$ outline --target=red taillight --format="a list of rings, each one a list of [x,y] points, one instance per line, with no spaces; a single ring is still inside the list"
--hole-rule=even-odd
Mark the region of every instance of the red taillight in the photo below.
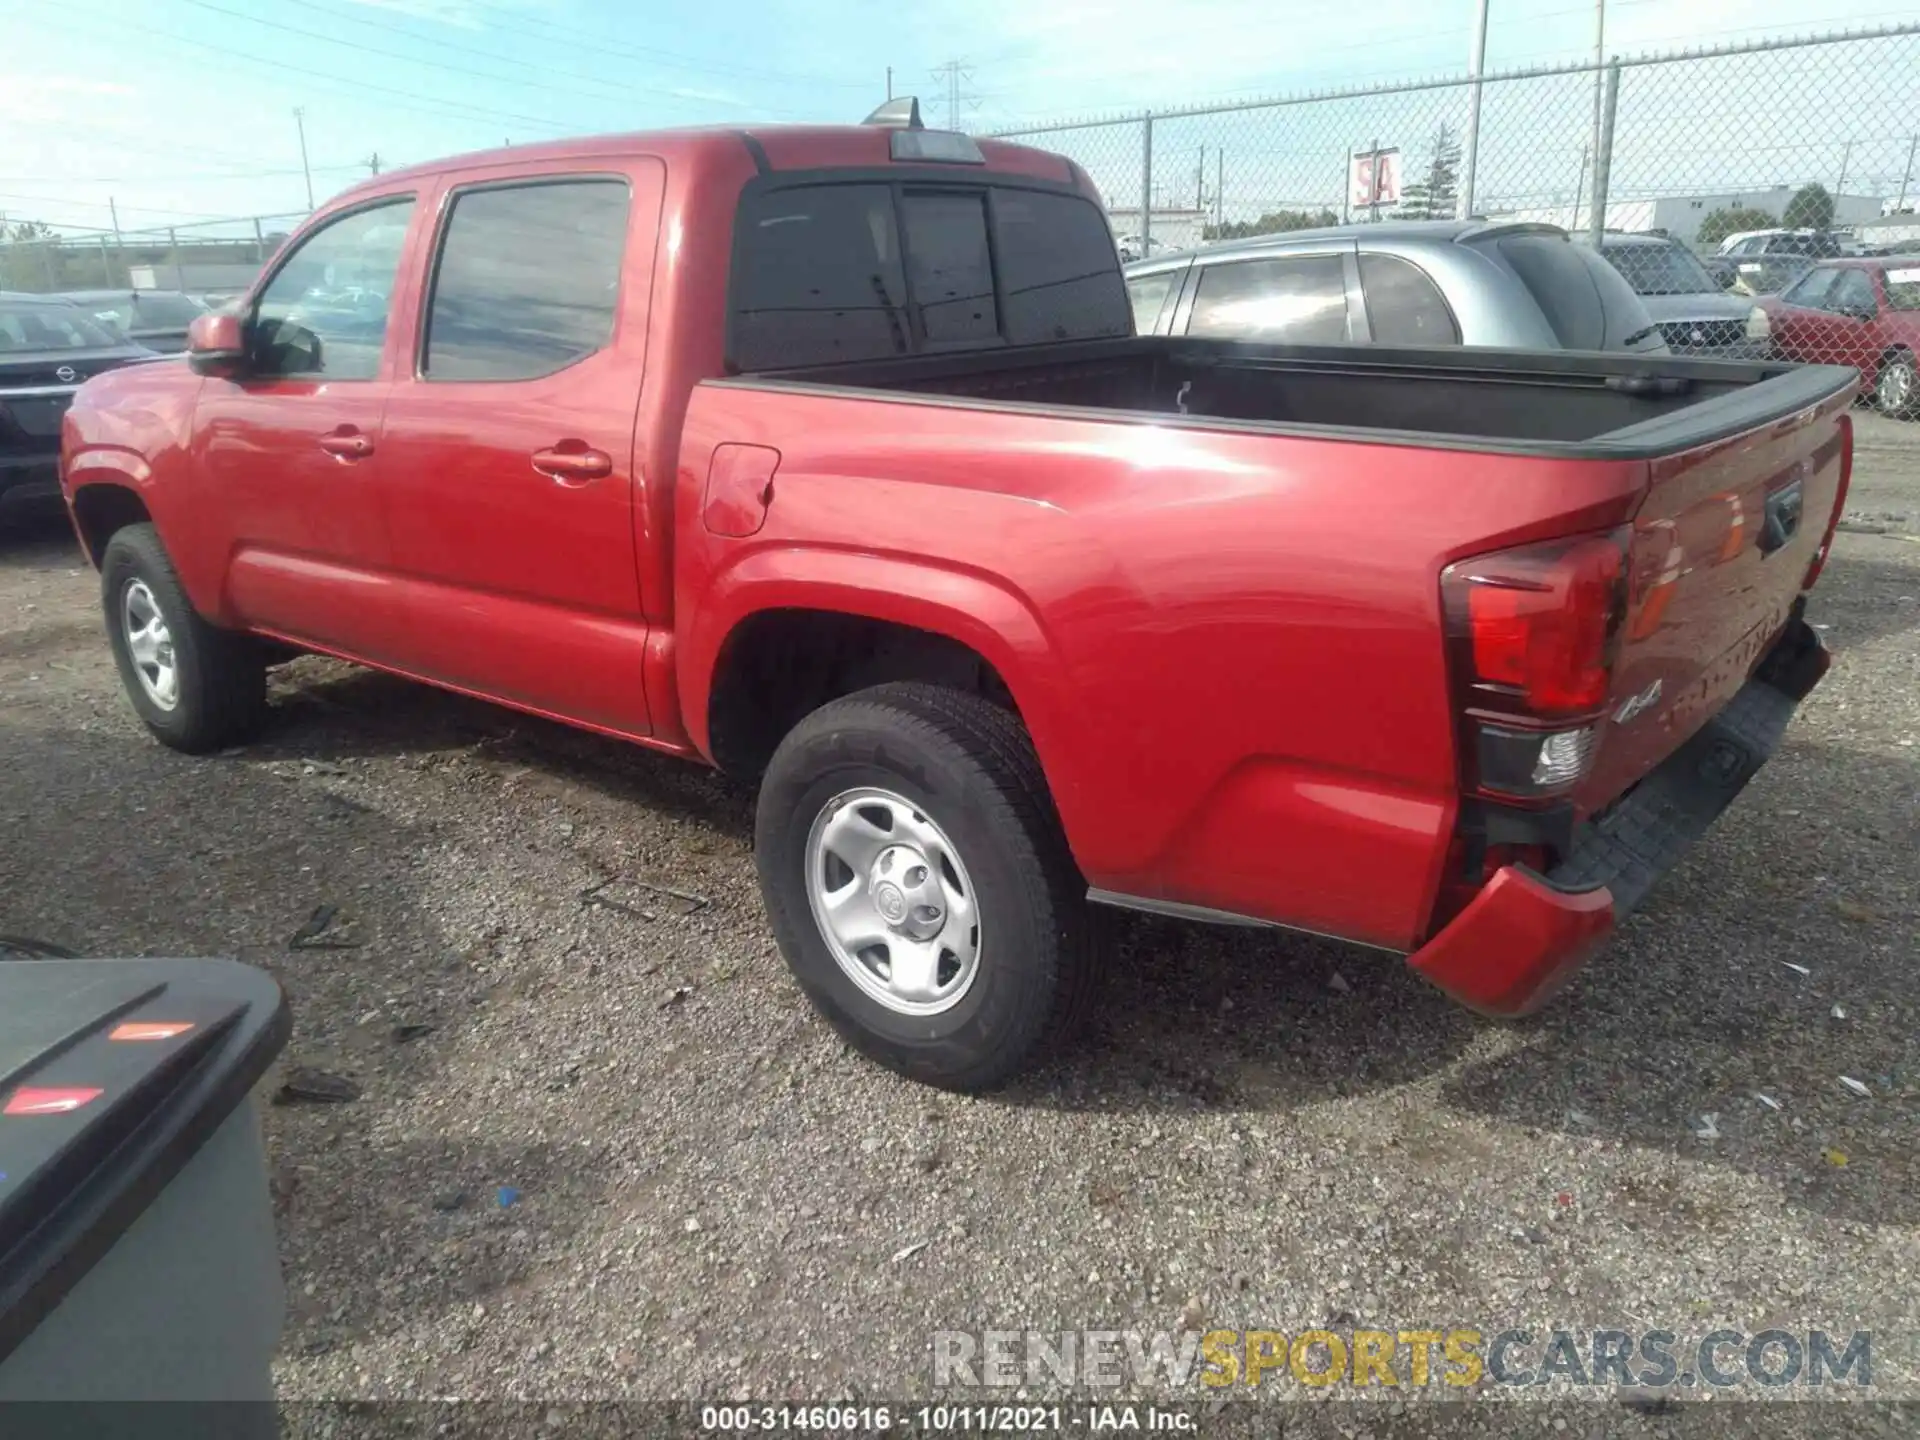
[[[1458,562],[1442,572],[1442,594],[1460,708],[1463,767],[1470,788],[1489,795],[1537,800],[1570,790],[1589,770],[1598,740],[1597,721],[1610,695],[1613,665],[1626,608],[1626,554],[1630,532],[1624,529],[1607,534],[1531,545]]]
[[[1614,535],[1525,547],[1465,561],[1446,568],[1442,580],[1451,628],[1470,653],[1473,685],[1492,690],[1503,710],[1515,705],[1520,713],[1540,718],[1577,717],[1602,705],[1608,696],[1615,643],[1624,609],[1625,532]]]
[[[1809,591],[1814,587],[1828,560],[1849,489],[1854,453],[1854,437],[1851,415],[1841,414],[1838,419],[1841,435],[1840,475],[1832,510],[1820,545],[1803,579],[1802,592]]]

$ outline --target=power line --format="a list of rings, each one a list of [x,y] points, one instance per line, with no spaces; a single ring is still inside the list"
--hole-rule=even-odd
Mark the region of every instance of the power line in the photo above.
[[[510,121],[557,134],[575,133],[577,128],[542,117],[467,105],[454,101],[423,100],[414,92],[291,65],[279,58],[270,58],[116,19],[112,31],[135,31],[165,44],[182,45],[238,59],[260,68],[259,73],[275,75],[293,74],[400,99],[388,102],[394,108],[411,110],[444,119]],[[102,29],[83,29],[83,33],[98,39],[110,33]],[[62,14],[61,21],[71,21],[74,17]]]
[[[491,83],[512,85],[546,94],[575,94],[574,88],[448,62],[417,57],[230,9],[207,0],[183,0],[195,8],[367,55],[373,55],[465,76],[484,79]],[[646,94],[670,104],[720,103],[743,106],[746,102],[715,100],[703,101],[644,86],[629,86],[609,92],[617,96],[630,96],[636,93]]]
[[[736,66],[717,65],[675,52],[653,47],[614,43],[602,34],[562,25],[543,17],[536,22],[539,28],[561,35],[571,35],[603,52],[637,58],[658,57],[678,63],[681,68],[738,77],[870,91],[870,81],[832,78],[796,72],[776,72]],[[504,15],[524,25],[532,18],[523,12],[483,0],[467,0],[470,7]],[[571,47],[575,42],[555,40],[547,43]]]
[[[453,49],[485,58],[521,65],[524,61],[492,51],[446,39],[426,36],[405,26],[371,16],[342,14],[311,0],[289,0],[294,4],[331,18],[393,33],[441,49]],[[813,77],[767,74],[686,60],[678,62],[681,69],[758,79],[770,78],[797,83],[866,89],[865,82],[833,81]],[[609,88],[619,95],[630,95],[635,87],[626,82],[608,81],[579,70],[542,65],[543,73],[565,75]],[[494,25],[489,30],[507,36],[519,36],[577,52],[578,42],[544,39],[536,33],[514,27]],[[581,32],[582,39],[591,42],[596,54],[623,55],[644,58],[640,51],[629,51],[604,39]],[[787,114],[799,113],[755,105],[772,113]],[[678,60],[671,52],[659,51],[653,53]],[[540,21],[544,27],[559,29],[549,21]]]
[[[238,171],[189,172],[169,175],[146,174],[107,176],[75,176],[62,173],[55,175],[44,174],[0,176],[0,183],[21,183],[54,182],[69,184],[171,184],[213,181],[249,180],[303,175],[302,168],[297,167]],[[310,167],[313,174],[324,174],[358,172],[366,165],[363,161],[354,164],[317,166]]]
[[[73,200],[69,198],[11,192],[0,192],[0,199],[23,200],[64,207],[87,208],[110,212],[115,208],[112,201],[100,202]],[[198,221],[222,220],[232,218],[207,212],[192,212],[155,207],[127,206],[123,208],[132,213],[153,214]]]

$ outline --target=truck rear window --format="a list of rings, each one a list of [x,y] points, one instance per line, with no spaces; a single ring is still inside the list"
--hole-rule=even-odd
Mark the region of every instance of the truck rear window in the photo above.
[[[738,370],[754,371],[904,355],[1132,334],[1131,310],[1107,223],[1096,206],[1081,196],[1011,186],[890,184],[846,182],[784,187],[750,194],[742,201],[736,226],[730,357]]]

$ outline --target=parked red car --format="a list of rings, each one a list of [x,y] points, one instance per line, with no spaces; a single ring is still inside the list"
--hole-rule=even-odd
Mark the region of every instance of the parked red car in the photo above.
[[[1920,257],[1876,257],[1824,260],[1780,295],[1761,299],[1777,353],[1794,361],[1855,366],[1882,413],[1907,420],[1920,416],[1920,278]]]
[[[1094,182],[1058,155],[919,128],[918,124],[646,134],[511,148],[382,175],[331,202],[283,248],[239,311],[196,321],[189,364],[142,366],[89,382],[66,419],[63,482],[80,539],[102,574],[106,627],[133,706],[161,741],[190,752],[228,746],[262,722],[268,642],[327,652],[715,765],[759,784],[756,851],[769,917],[797,981],[852,1043],[908,1074],[955,1088],[993,1085],[1046,1051],[1083,1008],[1095,973],[1088,902],[1326,933],[1394,952],[1467,1003],[1504,1014],[1528,1009],[1598,944],[1754,774],[1827,660],[1801,609],[1825,559],[1850,468],[1852,372],[1635,355],[1278,347],[1135,334],[1117,255]]]

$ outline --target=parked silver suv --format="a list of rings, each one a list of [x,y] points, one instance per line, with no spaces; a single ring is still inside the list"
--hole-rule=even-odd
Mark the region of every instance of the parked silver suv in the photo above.
[[[1139,332],[1310,344],[1353,342],[1421,347],[1458,345],[1529,349],[1663,351],[1666,343],[1643,304],[1617,271],[1588,247],[1572,245],[1565,231],[1546,225],[1471,221],[1393,221],[1287,232],[1140,261],[1125,267]]]

